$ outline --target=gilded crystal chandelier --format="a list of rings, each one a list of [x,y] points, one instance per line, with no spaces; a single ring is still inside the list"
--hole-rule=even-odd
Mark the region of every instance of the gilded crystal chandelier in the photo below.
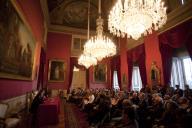
[[[86,54],[84,50],[83,53],[80,57],[79,56],[78,63],[79,65],[83,65],[84,66],[88,69],[91,65],[96,65],[97,63],[97,59],[95,57],[91,56],[91,54],[87,52]],[[87,37],[88,40],[86,43],[87,44],[88,41],[89,42],[89,22],[90,20],[89,15],[90,11],[89,13],[90,9],[90,0],[88,0],[88,24],[87,28],[88,26]]]
[[[136,40],[141,37],[142,34],[145,35],[152,33],[153,30],[157,30],[165,24],[167,20],[166,8],[163,3],[162,0],[118,0],[110,12],[108,20],[108,27],[110,31],[110,32],[119,37],[120,36],[124,37],[126,34],[128,38],[132,38]]]
[[[84,53],[89,54],[94,57],[99,61],[101,61],[103,58],[115,55],[116,53],[116,47],[114,43],[107,37],[103,36],[103,19],[101,17],[101,0],[99,0],[99,11],[98,9],[99,16],[97,20],[96,19],[96,24],[97,26],[96,31],[97,35],[93,37],[89,40],[88,41],[84,46]]]

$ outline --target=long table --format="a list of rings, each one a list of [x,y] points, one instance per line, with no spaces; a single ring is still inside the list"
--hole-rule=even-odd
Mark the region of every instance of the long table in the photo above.
[[[60,105],[60,101],[59,97],[56,97],[52,98],[47,98],[43,103],[39,105],[37,113],[37,121],[38,127],[49,125],[54,125],[58,123],[59,121]]]

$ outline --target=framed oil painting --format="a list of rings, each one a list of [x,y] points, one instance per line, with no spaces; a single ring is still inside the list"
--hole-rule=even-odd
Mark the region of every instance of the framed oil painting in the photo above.
[[[160,71],[158,67],[157,66],[155,61],[153,61],[151,65],[151,69],[150,74],[152,87],[155,87],[161,84],[159,83],[161,82],[160,79]]]
[[[94,67],[94,75],[93,73],[94,78],[94,82],[97,83],[106,83],[107,81],[107,65],[105,64],[99,64],[95,66]]]
[[[125,73],[123,73],[122,80],[122,84],[127,84],[127,78]]]
[[[26,23],[28,22],[24,22],[25,20],[19,12],[13,1],[9,0],[0,0],[0,77],[3,78],[17,79],[26,80],[32,80],[33,72],[34,55],[35,51],[35,45],[36,47],[35,41],[28,25]]]
[[[48,81],[51,82],[64,82],[65,76],[66,65],[64,61],[63,60],[59,60],[55,59],[54,60],[50,60],[49,62],[49,66]]]

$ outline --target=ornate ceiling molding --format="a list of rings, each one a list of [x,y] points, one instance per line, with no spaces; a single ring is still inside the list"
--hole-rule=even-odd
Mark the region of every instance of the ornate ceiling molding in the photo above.
[[[160,29],[159,28],[158,34],[160,34],[180,24],[192,18],[192,0],[189,1],[185,3],[186,4],[180,6],[176,9],[172,11],[168,14],[168,19],[166,24],[165,25],[165,26]]]
[[[51,10],[49,10],[50,18],[50,23],[54,25],[59,25],[72,27],[84,29],[87,28],[87,10],[88,2],[85,0],[67,0],[69,1],[64,1],[62,2],[57,6]],[[91,8],[90,13],[90,18],[91,28],[95,28],[95,21],[98,15],[97,10],[97,6],[92,2],[91,1],[90,8]],[[48,8],[50,6],[51,2],[49,2],[48,4]]]
[[[192,18],[192,0],[190,0],[184,5],[183,5],[172,11],[168,14],[168,20],[165,26],[163,27],[158,31],[157,30],[157,34],[160,34],[182,23],[186,21],[187,20]],[[78,28],[64,25],[53,25],[50,21],[50,12],[49,12],[47,0],[41,0],[41,5],[42,9],[45,19],[48,32],[54,32],[70,34],[82,35],[86,35],[87,33],[87,29]],[[135,47],[143,43],[144,42],[143,37],[136,41],[131,39],[128,39],[127,42],[127,49],[130,49]],[[74,1],[76,0],[71,0],[67,1],[63,1],[56,9],[61,8],[63,3],[68,3],[71,1],[75,2]],[[106,4],[102,4],[105,5],[110,2],[107,0],[105,0],[101,2],[103,2]],[[91,31],[90,33],[91,35],[95,35],[95,31]],[[110,0],[112,1],[110,5],[108,5],[108,7],[113,4],[115,0]],[[103,11],[106,12],[108,12],[104,5],[104,9]],[[92,1],[93,6],[96,4],[94,0]],[[106,32],[105,34],[107,34],[111,36],[112,37],[109,33]],[[80,0],[78,1],[82,1],[84,0]],[[77,11],[76,9],[75,13]],[[69,10],[68,13],[70,12]],[[73,13],[73,10],[72,11]],[[86,17],[87,19],[87,16]]]
[[[139,46],[139,45],[144,43],[144,38],[142,37],[137,40],[131,39],[127,39],[127,50],[131,49],[137,46]]]

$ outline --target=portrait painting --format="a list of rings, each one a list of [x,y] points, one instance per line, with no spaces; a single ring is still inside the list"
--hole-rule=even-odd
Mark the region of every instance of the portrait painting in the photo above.
[[[65,62],[62,60],[58,60],[54,59],[56,60],[50,60],[49,63],[49,72],[48,81],[51,82],[64,82],[65,75],[65,71],[66,67]]]
[[[0,3],[0,77],[3,78],[17,79],[26,80],[32,80],[33,72],[34,55],[35,51],[35,41],[30,30],[30,29],[21,17],[18,12],[18,8],[17,10],[15,5],[14,7],[14,3],[9,0],[1,0]]]
[[[107,81],[107,65],[105,64],[99,64],[95,66],[94,67],[94,82],[99,83],[106,83]]]

